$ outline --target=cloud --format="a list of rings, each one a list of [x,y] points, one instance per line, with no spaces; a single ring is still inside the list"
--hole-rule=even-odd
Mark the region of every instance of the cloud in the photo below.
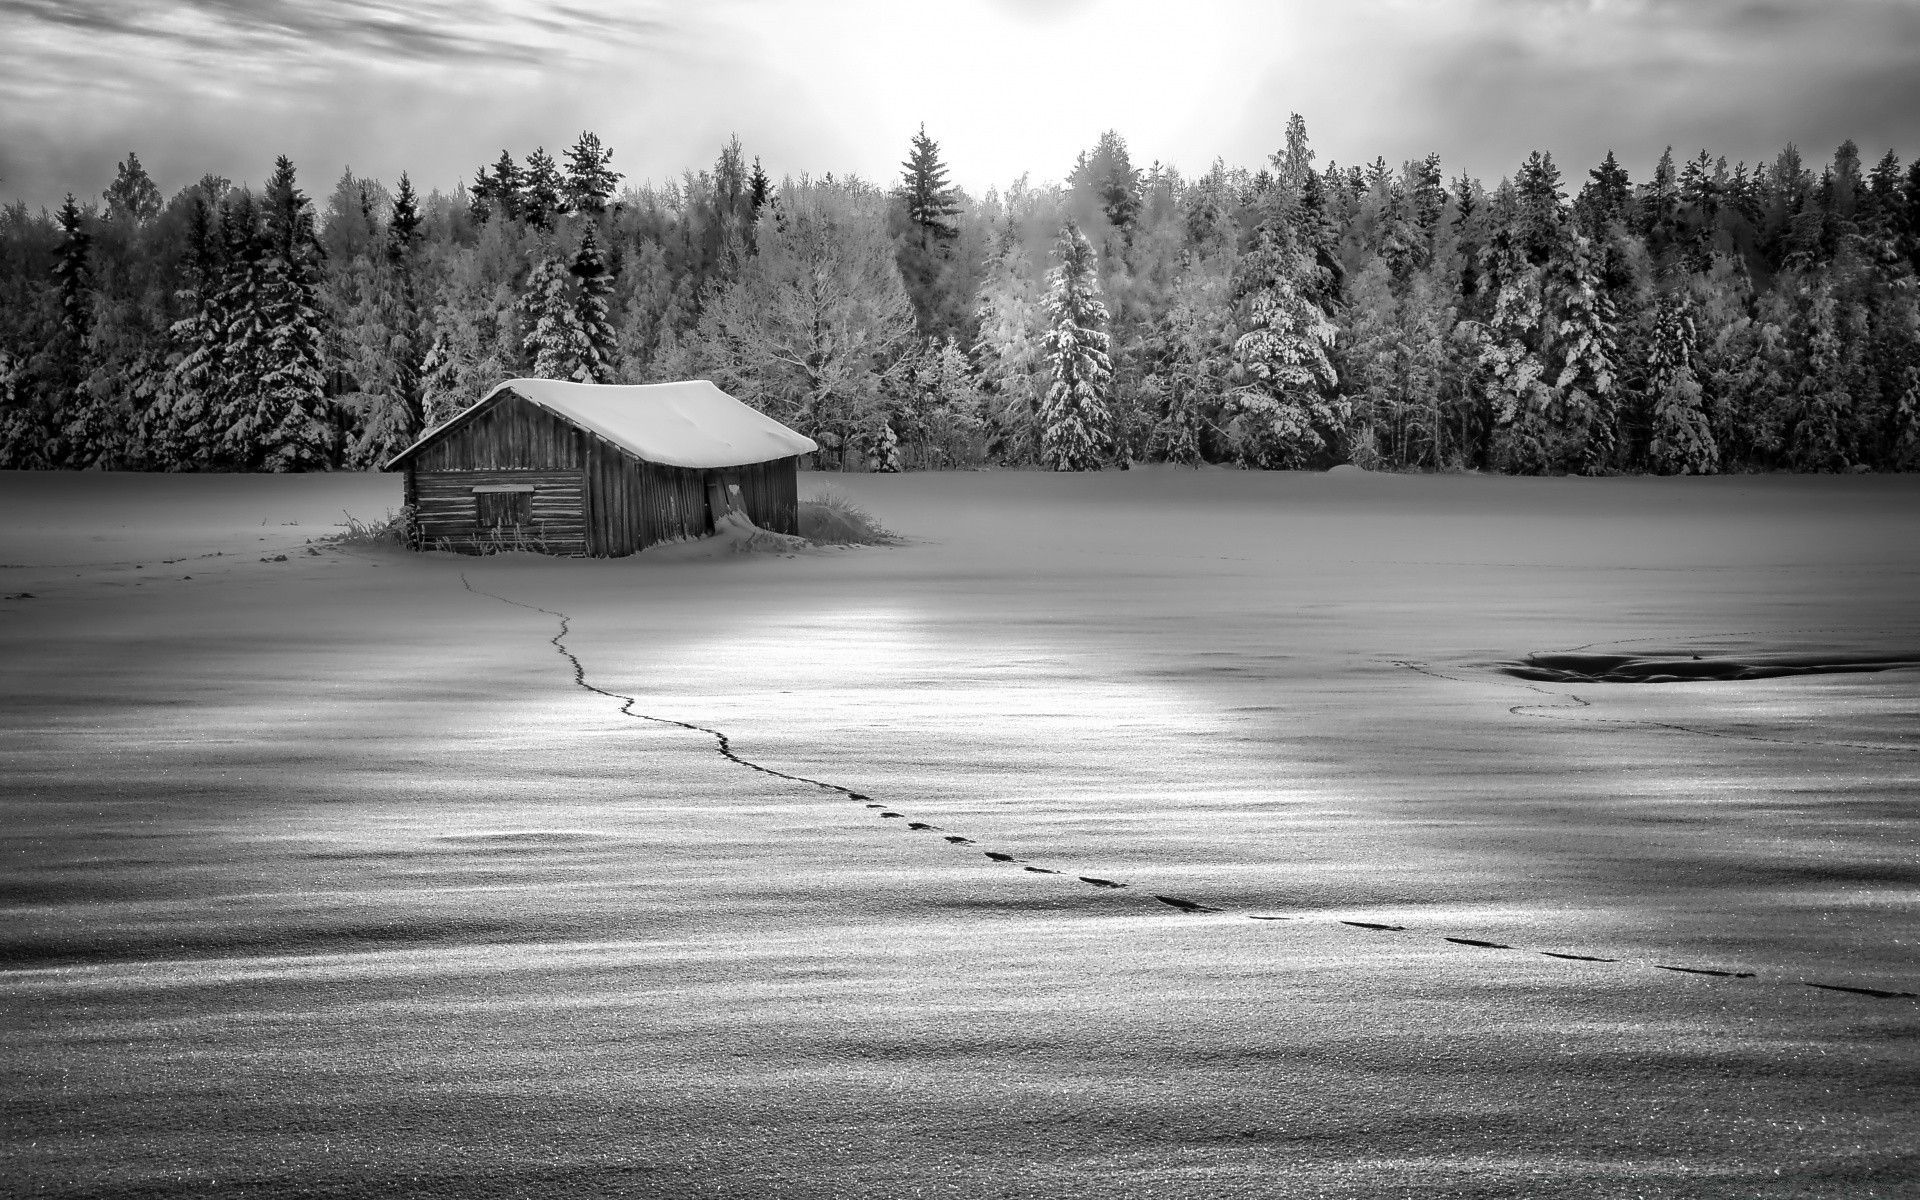
[[[291,154],[309,179],[344,165],[391,180],[404,166],[421,185],[453,186],[502,149],[559,148],[585,127],[600,133],[630,177],[662,179],[711,161],[721,141],[736,131],[773,173],[829,170],[891,180],[920,121],[942,145],[955,178],[976,193],[1023,172],[1057,180],[1104,129],[1119,129],[1140,161],[1159,159],[1195,173],[1216,157],[1256,166],[1280,143],[1288,113],[1304,113],[1323,164],[1442,155],[1448,167],[1494,180],[1534,149],[1551,149],[1570,178],[1613,147],[1641,178],[1665,144],[1756,160],[1795,140],[1813,158],[1852,135],[1876,158],[1880,149],[1920,150],[1920,0],[1186,0],[961,0],[911,7],[889,0],[606,0],[0,0],[0,197],[51,205],[67,189],[95,195],[131,147],[169,190],[210,171],[258,180],[278,152]]]

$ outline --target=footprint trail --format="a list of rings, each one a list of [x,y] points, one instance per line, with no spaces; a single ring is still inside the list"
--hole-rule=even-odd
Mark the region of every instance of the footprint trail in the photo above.
[[[548,641],[569,664],[576,687],[619,703],[619,713],[634,719],[699,733],[713,739],[715,751],[733,764],[766,775],[830,792],[877,812],[881,818],[906,818],[868,795],[845,786],[772,768],[745,758],[735,750],[728,733],[699,724],[637,711],[638,698],[602,688],[588,680],[584,664],[564,642],[571,629],[571,618],[565,613],[518,601],[477,588],[463,571],[460,580],[468,592],[556,619],[560,628]],[[1553,959],[1628,966],[1643,966],[1665,971],[1731,979],[1756,979],[1757,973],[1639,962],[1543,950],[1534,952]],[[1128,889],[1126,882],[1069,873],[1031,865],[1009,853],[983,850],[983,856],[996,863],[1021,866],[1026,873],[1062,876],[1104,892]],[[1879,999],[1920,999],[1920,993],[1802,980],[1797,981],[1815,989]],[[1151,900],[1189,915],[1226,914],[1233,910],[1178,897],[1150,893]],[[1416,932],[1415,936],[1432,938],[1467,947],[1528,953],[1524,948],[1479,939]],[[1517,715],[1533,715],[1522,710],[1590,707],[1587,701],[1519,683],[1511,684],[1559,699],[1572,698],[1572,705],[1522,705],[1509,709]],[[1371,922],[1342,920],[1330,922],[1381,933],[1409,932],[1407,927]],[[1442,674],[1412,661],[1393,660],[1396,665],[1436,678],[1465,683],[1469,681]],[[1247,919],[1265,922],[1295,921],[1303,918],[1270,914],[1245,914]],[[959,847],[976,844],[962,835],[948,834],[942,840]],[[910,821],[906,827],[913,830],[937,830],[932,824]],[[1714,736],[1743,737],[1669,726],[1677,730]],[[1657,722],[1608,722],[1612,724],[1661,725]],[[1778,741],[1783,739],[1749,737],[1744,740]],[[1862,747],[1868,749],[1897,749],[1889,747]]]

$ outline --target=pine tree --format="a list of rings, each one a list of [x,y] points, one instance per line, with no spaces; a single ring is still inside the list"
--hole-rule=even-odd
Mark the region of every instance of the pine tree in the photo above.
[[[79,468],[104,464],[113,454],[116,431],[109,398],[100,392],[93,380],[97,357],[94,344],[96,292],[93,261],[93,238],[87,227],[92,212],[82,212],[70,192],[56,215],[61,235],[53,268],[59,309],[57,334],[48,356],[53,365],[52,380],[57,392],[54,426],[59,432],[55,457],[63,465]]]
[[[1612,300],[1603,286],[1593,260],[1594,248],[1590,239],[1576,234],[1567,253],[1555,263],[1555,289],[1563,315],[1556,328],[1560,367],[1552,387],[1560,394],[1566,430],[1577,448],[1577,459],[1563,465],[1592,475],[1610,464],[1618,446],[1617,323]]]
[[[523,178],[521,170],[508,151],[503,149],[490,177],[484,165],[477,173],[475,181],[470,188],[472,210],[476,218],[483,222],[493,216],[509,219],[518,219],[522,214],[523,192]]]
[[[902,163],[904,170],[901,192],[905,200],[908,220],[920,233],[923,239],[945,241],[952,239],[958,232],[953,218],[961,211],[954,187],[948,182],[948,167],[941,161],[938,143],[926,135],[924,122],[912,139],[909,158]]]
[[[1823,284],[1807,296],[1802,316],[1803,334],[1793,421],[1786,453],[1793,468],[1804,471],[1842,471],[1852,464],[1846,433],[1855,403],[1845,376],[1844,346],[1841,337],[1839,304],[1830,287]]]
[[[532,373],[535,377],[562,380],[579,380],[586,372],[590,351],[585,332],[579,324],[579,310],[568,286],[569,272],[551,246],[546,246],[530,277],[520,306],[526,331],[523,347],[525,355],[532,360]]]
[[[407,173],[403,172],[386,227],[380,267],[366,271],[365,293],[354,313],[353,325],[362,335],[360,361],[353,366],[365,407],[349,459],[356,464],[379,466],[415,441],[424,430],[424,351],[419,285],[421,226],[417,195]]]
[[[1043,305],[1049,324],[1041,343],[1053,373],[1053,381],[1039,408],[1040,454],[1043,465],[1054,471],[1099,470],[1111,445],[1108,393],[1113,372],[1108,354],[1107,308],[1097,297],[1098,287],[1093,249],[1076,225],[1069,219],[1054,248],[1058,264],[1049,274],[1049,289]]]
[[[1650,348],[1648,390],[1652,403],[1652,435],[1649,447],[1650,464],[1661,474],[1712,474],[1718,469],[1719,454],[1704,405],[1702,387],[1694,371],[1693,361],[1697,334],[1691,306],[1683,296],[1668,294],[1661,298]]]
[[[1657,256],[1663,251],[1672,234],[1678,206],[1678,179],[1672,156],[1672,149],[1669,145],[1656,165],[1654,177],[1644,190],[1640,200],[1637,229],[1648,242],[1650,250]]]
[[[565,155],[567,164],[564,185],[564,199],[567,206],[574,211],[595,216],[605,212],[616,187],[623,176],[610,168],[612,151],[602,145],[597,135],[584,130]]]
[[[568,211],[565,182],[554,159],[540,146],[527,157],[521,185],[520,215],[531,225],[543,228],[551,226],[553,218]]]
[[[1173,305],[1157,323],[1154,333],[1154,367],[1148,378],[1148,392],[1155,402],[1155,420],[1149,443],[1149,455],[1180,465],[1197,466],[1205,461],[1205,440],[1225,399],[1228,358],[1219,342],[1226,320],[1201,276],[1189,268],[1175,285]]]
[[[579,331],[579,363],[571,377],[578,382],[613,383],[613,365],[617,347],[617,335],[609,320],[609,298],[612,292],[612,280],[601,257],[593,225],[587,225],[568,271],[577,282],[575,306],[575,324]]]
[[[287,156],[280,156],[264,193],[265,256],[260,299],[265,328],[260,362],[259,403],[248,424],[253,443],[250,451],[267,471],[282,472],[324,469],[330,465],[334,438],[328,423],[322,355],[322,322],[318,295],[319,251],[311,205],[296,185],[294,168]]]
[[[268,430],[260,384],[264,371],[268,323],[265,297],[267,244],[260,226],[260,213],[251,192],[241,191],[223,201],[219,224],[222,240],[220,291],[216,308],[224,322],[217,357],[220,372],[211,395],[212,425],[220,440],[212,455],[223,464],[239,470],[260,470],[264,464],[260,448]]]
[[[1564,433],[1555,395],[1545,382],[1546,366],[1540,355],[1546,321],[1542,269],[1531,261],[1529,246],[1531,222],[1517,190],[1504,182],[1492,202],[1493,233],[1482,255],[1482,271],[1493,296],[1492,312],[1479,329],[1478,369],[1485,381],[1485,397],[1492,430],[1489,452],[1493,464],[1510,473],[1538,474],[1551,468],[1564,457]]]
[[[188,200],[185,286],[174,297],[186,313],[170,326],[169,337],[174,348],[162,397],[143,417],[143,442],[167,470],[203,470],[215,465],[220,432],[214,421],[225,378],[224,353],[228,321],[222,305],[222,240],[212,193],[204,187],[193,190]]]
[[[970,351],[986,399],[987,451],[1004,462],[1027,463],[1038,461],[1038,418],[1043,358],[1040,349],[1042,316],[1036,284],[1031,277],[1026,254],[1010,218],[976,295],[975,324],[980,333]]]
[[[1298,469],[1328,450],[1328,438],[1341,436],[1350,410],[1345,400],[1327,395],[1339,382],[1330,357],[1338,333],[1327,313],[1311,296],[1325,286],[1284,223],[1269,221],[1257,229],[1254,248],[1239,264],[1235,290],[1245,307],[1242,333],[1233,346],[1233,361],[1246,382],[1230,392],[1228,434],[1241,461],[1249,466]]]
[[[1076,191],[1091,194],[1108,223],[1115,229],[1126,231],[1134,224],[1142,205],[1140,172],[1132,166],[1125,140],[1117,131],[1110,130],[1100,135],[1092,151],[1080,153],[1069,181]]]
[[[762,167],[760,160],[756,155],[749,178],[749,202],[751,206],[752,219],[756,222],[773,197],[773,184]]]
[[[1600,165],[1589,172],[1589,181],[1583,188],[1574,208],[1583,228],[1591,237],[1598,237],[1609,222],[1628,219],[1633,201],[1633,190],[1629,176],[1610,149]]]

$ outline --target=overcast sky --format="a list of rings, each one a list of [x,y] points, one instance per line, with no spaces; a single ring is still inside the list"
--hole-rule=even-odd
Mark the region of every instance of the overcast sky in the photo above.
[[[1441,153],[1448,169],[1495,180],[1532,148],[1551,150],[1572,180],[1612,147],[1641,179],[1665,144],[1755,161],[1793,140],[1814,160],[1851,135],[1871,160],[1892,147],[1907,161],[1920,149],[1920,0],[834,0],[0,0],[0,198],[52,206],[66,190],[95,198],[131,149],[169,194],[208,170],[258,184],[279,152],[293,156],[308,192],[324,195],[343,167],[391,181],[405,168],[422,188],[457,186],[506,147],[519,158],[541,143],[557,155],[584,128],[600,134],[629,178],[660,180],[709,163],[731,133],[774,174],[833,171],[889,182],[923,120],[959,181],[977,194],[1022,173],[1058,180],[1104,128],[1120,130],[1140,165],[1158,159],[1197,173],[1216,157],[1255,167],[1279,144],[1289,112],[1303,113],[1321,164]]]

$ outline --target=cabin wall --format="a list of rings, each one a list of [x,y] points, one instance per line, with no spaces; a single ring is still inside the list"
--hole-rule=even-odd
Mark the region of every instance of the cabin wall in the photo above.
[[[430,472],[470,470],[581,470],[584,465],[584,446],[590,435],[508,390],[487,409],[435,443],[421,450],[412,461],[417,469]]]
[[[489,470],[427,471],[409,467],[415,501],[415,518],[419,548],[477,554],[512,549],[576,556],[590,553],[584,509],[586,501],[582,471]],[[531,525],[482,530],[476,525],[478,507],[473,490],[476,486],[517,485],[532,485]]]
[[[570,555],[625,556],[657,543],[706,536],[713,531],[706,486],[710,478],[739,483],[748,518],[763,529],[797,534],[797,457],[743,466],[701,470],[647,462],[529,402],[509,389],[485,410],[414,455],[407,465],[406,497],[414,509],[419,546],[478,554],[491,549],[520,548]],[[531,525],[506,529],[480,529],[472,487],[517,483],[533,485]]]
[[[760,528],[784,534],[798,535],[797,456],[714,472],[740,483],[748,517]]]

